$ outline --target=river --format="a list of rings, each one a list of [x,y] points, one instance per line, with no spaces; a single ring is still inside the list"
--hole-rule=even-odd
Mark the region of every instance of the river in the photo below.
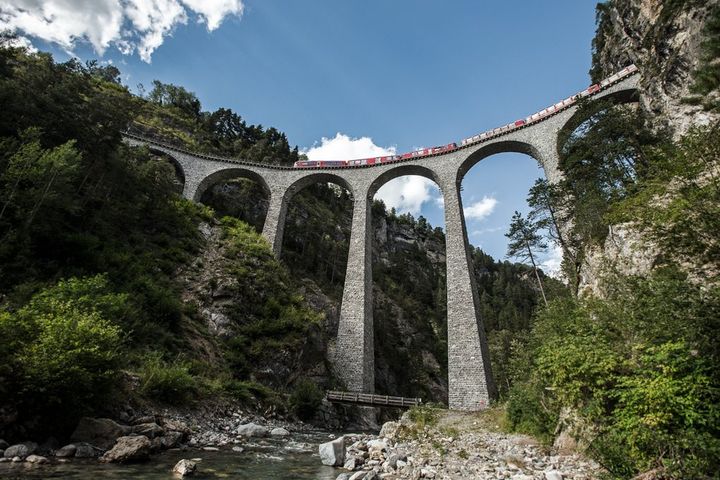
[[[218,451],[205,451],[196,449],[178,450],[169,450],[153,456],[149,462],[123,465],[119,464],[103,464],[95,460],[74,460],[68,463],[57,463],[53,460],[51,464],[39,465],[23,463],[0,463],[0,479],[34,479],[57,478],[87,480],[137,479],[142,480],[173,479],[172,468],[181,459],[201,458],[196,473],[191,478],[200,480],[205,479],[231,479],[276,480],[292,478],[298,480],[334,480],[341,471],[322,465],[318,453],[318,444],[329,441],[331,435],[327,432],[313,432],[311,433],[295,433],[290,437],[277,439],[273,438],[254,440],[241,444],[244,449],[241,453],[233,452],[230,446],[222,448]]]

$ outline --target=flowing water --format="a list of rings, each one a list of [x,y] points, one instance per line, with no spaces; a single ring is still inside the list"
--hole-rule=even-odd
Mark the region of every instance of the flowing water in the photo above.
[[[318,453],[318,444],[329,441],[330,436],[327,432],[298,433],[284,439],[265,439],[249,441],[240,445],[245,449],[242,453],[233,452],[229,446],[215,452],[194,449],[168,451],[152,456],[150,461],[142,463],[122,465],[116,464],[102,464],[94,460],[81,461],[77,460],[64,464],[54,463],[44,465],[0,463],[0,479],[34,479],[57,478],[88,480],[138,479],[143,480],[173,480],[172,467],[181,459],[201,458],[196,473],[191,478],[199,480],[208,479],[231,479],[276,480],[289,478],[300,480],[334,480],[341,471],[322,465]]]

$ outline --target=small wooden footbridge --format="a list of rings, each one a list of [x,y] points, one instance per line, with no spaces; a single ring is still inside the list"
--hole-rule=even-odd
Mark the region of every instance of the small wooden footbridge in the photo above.
[[[408,408],[422,404],[422,398],[412,398],[393,396],[372,394],[355,392],[335,391],[326,391],[326,398],[329,402],[362,406],[383,407],[404,408]]]

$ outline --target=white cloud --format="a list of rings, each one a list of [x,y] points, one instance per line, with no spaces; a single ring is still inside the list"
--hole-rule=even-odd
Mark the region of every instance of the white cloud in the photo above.
[[[71,52],[78,43],[89,42],[98,54],[102,55],[111,46],[116,46],[123,54],[130,54],[136,51],[144,61],[149,62],[152,54],[162,43],[176,25],[187,23],[189,14],[195,14],[199,21],[206,23],[209,31],[215,30],[228,15],[242,16],[243,0],[0,0],[0,29],[5,29],[54,43]]]
[[[383,185],[376,194],[374,198],[382,200],[388,208],[395,208],[398,213],[410,213],[417,216],[425,203],[433,201],[437,202],[437,198],[441,198],[439,190],[434,182],[424,177],[418,176],[404,176],[392,180]]]
[[[540,264],[541,269],[548,275],[557,278],[562,278],[561,265],[563,257],[563,251],[560,245],[554,244],[552,247],[547,257]]]
[[[480,200],[464,208],[464,211],[466,219],[483,220],[492,214],[498,202],[495,198],[485,196]]]
[[[185,5],[200,16],[201,20],[205,22],[209,31],[213,31],[219,27],[225,17],[229,15],[241,16],[244,10],[244,6],[241,0],[181,0]]]
[[[429,179],[418,176],[403,176],[390,181],[383,185],[376,194],[375,198],[383,201],[388,209],[395,208],[398,213],[410,213],[417,216],[426,202],[435,202],[438,206],[443,206],[442,197],[437,186]],[[364,137],[354,138],[342,133],[338,133],[332,138],[323,137],[319,143],[304,151],[310,160],[334,160],[355,159],[391,155],[396,155],[396,150],[395,146],[385,147],[376,145],[370,137]]]
[[[390,155],[395,155],[396,151],[395,147],[382,147],[375,145],[372,139],[368,137],[353,138],[347,135],[338,132],[334,138],[323,137],[319,145],[316,143],[310,148],[301,152],[307,155],[309,160],[335,160],[356,159]]]
[[[32,43],[27,37],[21,36],[16,36],[18,37],[7,39],[4,43],[9,47],[13,47],[17,48],[22,47],[26,48],[30,53],[34,53],[38,51],[32,44]]]

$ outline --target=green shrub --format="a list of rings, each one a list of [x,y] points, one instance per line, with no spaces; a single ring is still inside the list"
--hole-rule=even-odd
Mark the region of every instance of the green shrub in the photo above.
[[[715,287],[693,285],[675,270],[658,270],[648,278],[613,277],[606,299],[555,302],[539,313],[527,352],[520,357],[519,364],[527,364],[528,356],[533,359],[528,369],[530,373],[511,390],[507,411],[511,428],[550,439],[561,407],[570,407],[593,424],[598,435],[591,445],[591,452],[617,478],[627,478],[649,469],[660,468],[673,478],[707,478],[720,470],[720,390],[719,385],[720,359],[716,337],[719,330],[720,290]]]
[[[300,379],[295,385],[290,397],[289,403],[292,410],[295,415],[302,420],[309,420],[313,418],[319,407],[323,397],[323,393],[315,383],[307,379]]]
[[[17,407],[22,417],[37,416],[48,422],[46,428],[64,427],[64,423],[72,423],[76,415],[90,411],[102,405],[113,391],[119,364],[119,352],[122,342],[121,329],[106,317],[126,310],[126,297],[109,292],[106,279],[102,276],[81,279],[73,278],[46,289],[32,297],[29,303],[14,314],[5,312],[0,314],[0,353],[3,359],[0,375],[3,379],[0,393]],[[63,415],[57,416],[57,408],[62,408]]]
[[[408,412],[409,417],[417,426],[421,430],[427,427],[431,427],[437,424],[439,415],[439,409],[431,405],[427,404],[412,407]]]
[[[261,403],[279,404],[278,394],[268,387],[259,383],[250,381],[246,381],[230,380],[224,384],[224,391],[232,397],[242,403],[248,404]]]
[[[175,405],[180,405],[188,402],[197,391],[196,379],[191,375],[189,364],[178,359],[171,362],[164,361],[161,352],[152,352],[146,356],[139,372],[141,378],[140,393],[149,398]]]
[[[551,443],[554,429],[557,422],[558,412],[548,407],[547,399],[543,399],[543,392],[536,384],[528,383],[516,383],[510,390],[506,408],[508,427],[511,431],[521,432],[533,435],[545,443]]]

